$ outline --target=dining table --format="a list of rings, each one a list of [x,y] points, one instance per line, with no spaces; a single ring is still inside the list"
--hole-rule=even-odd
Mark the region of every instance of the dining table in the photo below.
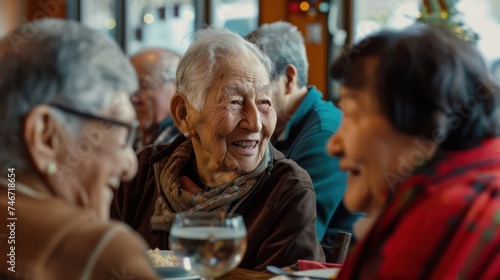
[[[217,278],[217,280],[267,280],[277,275],[275,275],[267,271],[257,271],[241,268],[237,268],[221,277]]]

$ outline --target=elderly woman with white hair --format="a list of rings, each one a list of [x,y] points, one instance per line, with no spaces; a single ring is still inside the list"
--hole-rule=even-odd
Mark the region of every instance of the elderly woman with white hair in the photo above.
[[[324,260],[324,255],[316,237],[316,198],[309,175],[294,162],[287,159],[268,143],[275,128],[277,117],[270,98],[276,89],[270,84],[271,61],[256,46],[226,29],[210,27],[198,31],[193,42],[181,60],[176,74],[177,92],[171,100],[171,111],[176,125],[182,133],[171,145],[156,145],[148,147],[139,154],[139,171],[135,178],[117,191],[112,208],[112,216],[123,220],[140,232],[152,248],[167,249],[172,220],[177,213],[190,212],[210,212],[235,213],[243,216],[247,230],[248,246],[240,267],[263,271],[268,264],[283,266],[291,265],[299,259]]]
[[[9,226],[1,225],[0,234],[9,238],[2,240],[2,253],[0,257],[0,279],[112,279],[131,275],[138,279],[158,279],[147,257],[144,241],[126,225],[108,221],[112,190],[120,185],[120,181],[130,179],[136,174],[137,162],[131,144],[138,125],[128,96],[137,88],[137,79],[132,67],[117,45],[103,34],[70,21],[47,19],[24,24],[0,40],[0,128],[0,165],[2,169],[0,180],[0,220]]]

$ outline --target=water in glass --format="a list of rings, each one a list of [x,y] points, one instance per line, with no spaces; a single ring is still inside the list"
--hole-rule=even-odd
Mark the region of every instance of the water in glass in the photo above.
[[[178,214],[175,220],[170,233],[170,247],[179,260],[180,263],[185,269],[201,276],[205,279],[212,279],[220,276],[235,268],[241,261],[245,252],[247,243],[246,236],[246,231],[242,217],[238,215],[227,215],[211,213],[211,214],[204,213],[202,214]]]

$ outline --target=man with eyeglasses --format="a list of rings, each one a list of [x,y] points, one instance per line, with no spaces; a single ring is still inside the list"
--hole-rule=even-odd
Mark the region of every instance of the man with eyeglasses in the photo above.
[[[161,48],[152,48],[143,50],[129,58],[136,71],[139,81],[139,89],[131,98],[139,123],[138,137],[134,146],[135,150],[140,150],[144,147],[150,144],[170,143],[180,132],[174,124],[170,111],[170,99],[176,93],[175,77],[176,71],[180,58],[178,54],[170,50]]]

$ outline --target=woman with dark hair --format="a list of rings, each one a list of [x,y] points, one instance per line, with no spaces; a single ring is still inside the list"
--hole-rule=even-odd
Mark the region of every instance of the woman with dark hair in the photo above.
[[[342,83],[339,104],[344,114],[341,126],[329,141],[327,148],[331,154],[341,159],[341,168],[348,172],[348,186],[344,199],[348,210],[365,212],[371,223],[357,247],[348,258],[339,279],[499,279],[500,212],[500,99],[498,87],[491,81],[484,63],[474,46],[439,28],[422,25],[417,25],[401,31],[384,31],[368,37],[353,46],[349,51],[334,62],[330,70],[331,76]]]

